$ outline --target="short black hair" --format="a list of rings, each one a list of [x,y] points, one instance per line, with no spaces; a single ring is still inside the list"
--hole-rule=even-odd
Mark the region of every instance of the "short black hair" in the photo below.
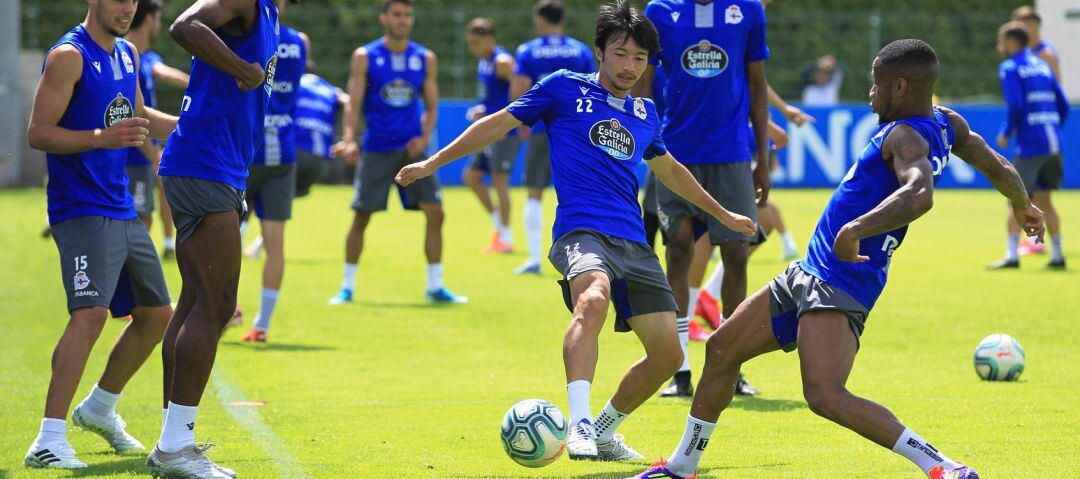
[[[659,41],[659,35],[654,25],[640,10],[631,7],[627,0],[617,0],[601,6],[595,29],[595,44],[602,52],[611,41],[621,37],[625,39],[632,38],[637,45],[647,50],[650,56],[660,50]]]
[[[381,6],[380,13],[384,13],[388,12],[390,5],[394,3],[399,3],[405,5],[409,7],[415,6],[413,0],[383,0]]]
[[[549,23],[554,25],[562,23],[565,15],[565,10],[561,0],[541,0],[534,6],[534,15],[539,16]]]
[[[138,2],[136,11],[132,19],[130,28],[134,29],[140,27],[149,15],[155,14],[161,11],[163,7],[162,0],[139,0]]]
[[[894,71],[898,76],[902,76],[916,82],[928,81],[932,85],[936,79],[939,66],[938,58],[933,48],[927,43],[918,39],[902,39],[891,42],[880,50],[877,55],[881,67]]]
[[[1003,35],[1006,39],[1010,39],[1018,43],[1021,48],[1026,47],[1030,40],[1030,35],[1025,25],[1019,21],[1013,21],[1006,23],[999,28],[999,34]]]

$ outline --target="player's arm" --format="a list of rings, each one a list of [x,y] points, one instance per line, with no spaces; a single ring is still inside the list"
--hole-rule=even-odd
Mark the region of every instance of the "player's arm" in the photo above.
[[[149,123],[147,126],[151,137],[162,140],[166,139],[175,129],[179,118],[149,107],[146,107],[141,88],[137,87],[135,97],[135,115],[141,117],[148,119]],[[135,71],[139,71],[141,56],[133,44],[128,43],[128,45],[135,54]],[[148,146],[151,142],[147,142],[143,146]],[[156,149],[151,144],[150,147]]]
[[[409,157],[414,157],[424,152],[428,145],[434,133],[438,116],[438,102],[439,98],[437,56],[429,49],[426,53],[426,72],[422,94],[425,108],[422,118],[422,131],[421,136],[413,138],[406,144],[406,151]]]
[[[806,113],[799,108],[791,105],[781,98],[770,85],[767,85],[769,103],[778,109],[787,120],[797,126],[801,126],[808,122],[813,123],[816,121],[814,117]]]
[[[859,254],[859,241],[864,238],[875,236],[907,225],[929,211],[933,205],[933,168],[929,160],[930,150],[929,144],[913,129],[903,124],[894,128],[882,142],[882,157],[892,168],[901,186],[870,211],[844,225],[837,234],[833,247],[834,254],[842,261],[863,262],[870,258]]]
[[[368,56],[365,48],[359,47],[354,51],[350,65],[350,73],[347,85],[347,94],[343,96],[346,100],[343,105],[343,131],[341,141],[332,146],[331,151],[332,155],[343,159],[350,164],[356,164],[360,158],[359,148],[356,137],[359,122],[362,115],[362,102],[365,95],[368,82]]]
[[[1031,203],[1021,178],[1011,163],[991,148],[979,134],[971,130],[965,119],[957,113],[944,107],[937,107],[946,114],[956,134],[952,152],[986,176],[997,191],[1008,199],[1013,210],[1016,221],[1024,230],[1027,235],[1036,237],[1038,242],[1042,242],[1044,230],[1043,213]]]
[[[260,64],[246,61],[238,56],[214,31],[238,20],[250,20],[252,16],[260,14],[259,9],[253,7],[251,0],[198,0],[180,15],[169,29],[170,36],[187,51],[215,68],[224,72],[235,78],[239,87],[245,91],[253,90],[264,82],[264,71]]]
[[[1056,52],[1048,48],[1046,48],[1039,52],[1038,57],[1046,62],[1049,66],[1058,82],[1062,81],[1060,66],[1060,60]]]
[[[54,154],[72,154],[99,148],[116,149],[142,146],[149,132],[146,128],[148,120],[138,117],[125,120],[109,128],[77,131],[61,127],[59,123],[65,112],[73,95],[74,89],[82,74],[83,60],[78,50],[70,45],[62,45],[52,50],[46,58],[45,67],[36,92],[27,132],[28,143],[32,148]]]
[[[757,191],[757,200],[759,205],[763,205],[767,200],[771,184],[767,135],[767,126],[769,121],[768,100],[768,86],[766,78],[764,61],[747,62],[747,78],[749,85],[750,109],[750,119],[753,126],[754,139],[757,146],[757,161],[753,173],[754,184]]]
[[[998,135],[997,142],[999,147],[1004,148],[1008,146],[1008,138],[1017,133],[1019,126],[1022,121],[1024,113],[1024,107],[1023,88],[1018,74],[1015,68],[1002,68],[999,74],[1003,97],[1006,103],[1007,111],[1006,119],[1002,124]]]
[[[646,98],[653,98],[654,93],[652,87],[655,77],[656,65],[649,64],[642,75],[633,87],[630,94],[635,97]]]
[[[774,143],[773,151],[779,150],[787,146],[788,140],[788,136],[785,130],[771,120],[768,123],[768,131],[767,136]]]
[[[404,186],[408,185],[432,174],[439,168],[451,162],[479,151],[503,137],[511,130],[523,124],[505,108],[495,113],[484,117],[475,122],[453,141],[426,160],[408,165],[401,170],[395,177],[395,181]]]
[[[189,81],[189,77],[188,73],[174,67],[159,62],[152,67],[152,74],[155,80],[169,85],[175,88],[182,89],[187,87]]]
[[[733,230],[747,236],[753,236],[756,232],[756,226],[750,218],[728,211],[713,199],[701,186],[691,173],[668,152],[647,161],[649,168],[666,187],[708,213]]]

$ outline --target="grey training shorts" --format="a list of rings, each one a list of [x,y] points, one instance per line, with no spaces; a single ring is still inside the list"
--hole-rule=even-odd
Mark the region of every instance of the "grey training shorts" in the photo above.
[[[1063,158],[1061,154],[1050,154],[1030,157],[1018,157],[1012,162],[1022,180],[1029,197],[1033,196],[1036,191],[1060,189],[1064,177]]]
[[[471,159],[467,169],[479,170],[491,174],[509,174],[516,160],[521,141],[517,136],[507,136],[490,145],[474,155]]]
[[[68,311],[95,306],[107,307],[120,289],[131,295],[136,306],[156,307],[171,304],[162,268],[155,247],[145,226],[136,219],[122,220],[99,216],[84,216],[68,219],[52,226],[52,235],[57,246],[61,263],[61,274],[67,296]],[[118,285],[122,276],[130,284]]]
[[[439,183],[435,175],[418,180],[407,187],[401,187],[394,182],[394,178],[403,166],[422,160],[419,158],[409,158],[404,148],[395,150],[382,152],[364,152],[360,164],[356,169],[354,179],[354,197],[351,208],[357,211],[372,212],[387,210],[389,192],[392,185],[396,186],[403,205],[406,209],[418,209],[420,204],[441,204],[441,196]]]
[[[246,190],[247,197],[253,204],[257,217],[263,220],[276,221],[286,221],[291,218],[292,202],[296,188],[296,164],[291,163],[271,166],[252,164],[249,168]]]
[[[758,213],[756,205],[756,195],[752,172],[752,161],[686,166],[701,185],[719,204],[729,211],[746,216],[758,224]],[[693,221],[695,239],[707,232],[712,244],[717,245],[728,242],[753,242],[756,238],[745,236],[726,227],[721,222],[669,189],[658,180],[656,184],[658,206],[658,213],[662,232],[666,238],[672,234],[685,217]],[[763,234],[759,228],[759,236]]]
[[[648,245],[585,229],[578,229],[568,232],[556,240],[549,251],[549,260],[564,277],[559,283],[562,287],[564,300],[569,310],[573,311],[570,283],[575,277],[587,271],[597,270],[607,273],[611,286],[611,302],[616,312],[615,331],[620,332],[630,331],[629,318],[651,313],[671,311],[677,312],[678,308],[664,272],[655,253]]]
[[[322,182],[326,177],[330,169],[331,161],[329,158],[324,158],[313,153],[297,149],[295,197],[302,197],[308,195],[312,186],[316,183]]]
[[[200,222],[207,216],[217,213],[234,211],[242,218],[246,213],[245,192],[224,183],[192,177],[174,176],[162,176],[163,188],[172,211],[173,220],[177,233],[177,245],[181,244],[192,235]]]
[[[155,209],[154,193],[156,182],[156,175],[154,169],[151,165],[144,165],[142,166],[126,166],[126,172],[129,180],[128,184],[128,188],[133,198],[135,207],[139,218],[143,219],[150,218]]]
[[[537,189],[543,189],[551,185],[550,146],[547,132],[533,133],[528,140],[525,159],[524,186],[528,188]]]
[[[833,310],[841,312],[847,317],[849,325],[857,340],[863,332],[869,313],[868,309],[846,292],[806,272],[799,267],[797,262],[792,262],[787,269],[769,283],[770,293],[770,313],[773,332],[780,347],[787,352],[797,349],[798,325],[799,318],[805,313],[821,310]]]

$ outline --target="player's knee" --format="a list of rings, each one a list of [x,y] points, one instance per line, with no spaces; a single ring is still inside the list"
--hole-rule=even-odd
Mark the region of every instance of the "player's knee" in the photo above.
[[[816,414],[827,419],[834,419],[838,401],[844,393],[843,389],[832,386],[827,386],[808,382],[804,384],[803,392],[804,397],[810,410]]]
[[[71,312],[70,320],[68,326],[67,331],[87,340],[95,341],[100,334],[106,321],[108,312],[104,307],[87,307],[77,309]]]
[[[582,293],[578,298],[575,309],[574,320],[580,323],[588,329],[598,329],[602,324],[608,308],[609,302],[608,296],[601,291],[594,289],[589,289]]]
[[[676,347],[666,349],[663,353],[663,358],[658,358],[663,373],[663,377],[666,378],[673,376],[682,366],[684,359],[684,354],[677,342],[673,345]]]
[[[710,336],[706,342],[706,348],[707,360],[712,363],[729,365],[741,362],[738,353],[737,344],[729,338],[733,335],[720,333],[715,333]]]
[[[441,206],[437,205],[434,207],[428,208],[425,210],[427,221],[428,228],[441,228],[442,225],[445,219],[445,210]]]

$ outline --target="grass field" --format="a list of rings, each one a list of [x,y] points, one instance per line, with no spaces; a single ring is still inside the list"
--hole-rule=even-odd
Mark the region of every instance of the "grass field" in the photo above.
[[[447,286],[472,299],[467,305],[434,308],[423,302],[422,217],[393,208],[373,221],[358,279],[358,303],[336,308],[325,304],[340,282],[343,237],[350,218],[347,187],[322,187],[296,204],[287,235],[288,270],[268,346],[241,345],[239,332],[231,329],[222,341],[213,378],[201,405],[198,439],[217,443],[211,457],[245,477],[396,478],[625,477],[647,465],[560,462],[536,471],[517,466],[504,455],[497,436],[500,417],[517,399],[543,397],[567,410],[560,344],[567,318],[550,265],[542,278],[511,275],[524,256],[484,256],[476,254],[490,235],[488,219],[463,189],[447,189]],[[914,226],[891,269],[891,282],[870,318],[849,388],[883,403],[950,457],[972,464],[988,479],[1080,477],[1080,369],[1071,369],[1080,362],[1080,275],[1041,270],[1046,257],[1025,257],[1022,271],[989,273],[982,267],[1001,256],[1005,201],[984,190],[938,192],[935,209]],[[67,320],[55,245],[37,237],[45,215],[44,190],[0,191],[0,300],[5,316],[0,325],[0,478],[145,476],[144,456],[114,456],[100,439],[69,426],[69,439],[91,468],[73,473],[24,470],[21,460],[38,427],[49,374],[50,353]],[[721,419],[702,464],[701,478],[920,478],[911,463],[811,414],[801,396],[796,356],[775,353],[747,365],[747,377],[765,392],[756,399],[737,399]],[[621,428],[630,444],[651,459],[671,452],[683,429],[689,401],[654,398],[637,411]],[[127,388],[119,407],[133,434],[149,446],[158,438],[160,418],[160,361],[156,353]],[[1001,331],[1017,337],[1027,351],[1028,365],[1020,383],[981,383],[973,372],[972,354],[981,337]],[[592,405],[598,411],[641,349],[633,335],[616,335],[608,328],[603,335]],[[774,195],[802,248],[829,193],[825,191],[777,191]],[[1064,237],[1074,269],[1080,265],[1080,192],[1057,195],[1066,225]],[[783,269],[778,242],[770,242],[751,260],[750,285],[755,290]],[[93,386],[122,322],[110,321],[91,359],[76,402]],[[261,261],[245,261],[239,296],[249,325],[257,307]],[[175,299],[181,285],[175,263],[163,264]],[[690,354],[696,377],[703,360],[703,344],[693,343]],[[265,407],[231,407],[237,401],[265,401]],[[550,225],[554,207],[553,194],[544,217]]]

